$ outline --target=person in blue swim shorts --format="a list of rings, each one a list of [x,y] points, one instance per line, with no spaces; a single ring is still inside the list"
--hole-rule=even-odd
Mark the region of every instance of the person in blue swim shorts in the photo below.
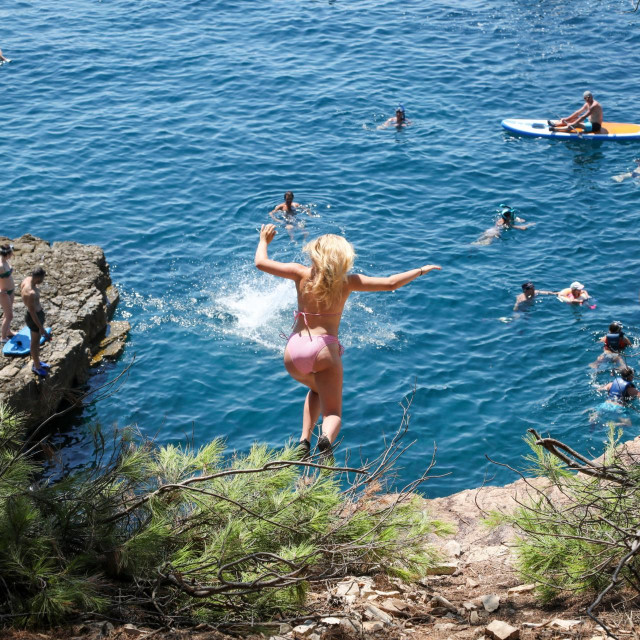
[[[601,105],[594,98],[591,92],[587,90],[583,93],[584,105],[574,113],[556,123],[548,120],[549,130],[561,132],[596,133],[600,133],[602,127],[603,117],[603,110]]]

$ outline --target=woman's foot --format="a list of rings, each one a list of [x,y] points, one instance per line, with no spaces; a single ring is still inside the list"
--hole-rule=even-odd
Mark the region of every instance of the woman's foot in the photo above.
[[[334,461],[332,444],[331,443],[327,436],[323,434],[318,440],[318,448],[320,452],[320,460],[329,463],[333,463]]]
[[[310,441],[303,439],[299,443],[296,449],[299,455],[299,459],[302,461],[306,460],[310,458],[310,447],[311,449]]]

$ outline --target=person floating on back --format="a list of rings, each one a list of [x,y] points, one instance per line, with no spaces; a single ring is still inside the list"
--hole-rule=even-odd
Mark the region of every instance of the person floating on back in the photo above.
[[[558,292],[543,290],[536,290],[533,282],[529,281],[521,285],[521,287],[523,292],[517,296],[513,311],[519,311],[532,306],[534,304],[536,295],[557,295]]]
[[[387,128],[393,126],[399,128],[410,125],[412,123],[406,119],[406,115],[404,106],[402,104],[398,104],[397,108],[396,106],[395,116],[390,118],[383,124],[378,127],[380,129]]]
[[[597,133],[601,131],[603,120],[603,113],[602,106],[593,97],[592,93],[588,90],[583,93],[583,97],[585,104],[575,112],[566,118],[564,118],[557,122],[548,121],[549,130],[560,132]]]
[[[622,353],[627,347],[631,346],[631,342],[623,332],[623,325],[619,322],[612,322],[609,326],[609,332],[598,340],[603,343],[603,353],[589,366],[597,367],[603,363],[609,363],[616,367],[621,368],[626,366]]]
[[[296,217],[301,210],[308,216],[313,216],[308,208],[302,206],[298,203],[294,202],[294,193],[288,190],[284,195],[284,202],[276,206],[269,214],[275,222],[280,222],[277,214],[281,212],[282,218],[285,224],[285,227],[292,241],[294,240],[294,232],[295,228],[304,229],[304,223]],[[303,239],[307,238],[308,232],[303,231]]]
[[[290,376],[309,388],[304,405],[301,440],[299,445],[301,457],[309,456],[312,432],[319,415],[323,416],[321,436],[318,441],[318,448],[324,456],[330,457],[333,443],[341,427],[343,372],[342,357],[343,349],[337,336],[345,302],[353,291],[393,291],[433,270],[441,270],[440,266],[430,264],[386,277],[371,277],[359,274],[349,274],[356,256],[352,245],[342,236],[327,234],[310,241],[304,248],[311,261],[311,267],[296,263],[282,263],[268,258],[268,246],[276,235],[275,225],[262,225],[254,264],[259,270],[283,278],[293,280],[296,288],[298,309],[294,313],[294,324],[284,352],[284,364]]]
[[[40,302],[40,292],[38,287],[44,280],[46,273],[42,266],[32,270],[32,274],[23,280],[21,284],[21,292],[22,300],[26,307],[25,320],[31,334],[30,351],[33,362],[32,367],[33,372],[42,377],[46,377],[51,366],[41,361],[39,357],[40,349],[40,340],[43,336],[45,341],[51,340],[51,334],[46,331],[44,325],[45,319],[45,315]]]
[[[584,286],[579,281],[574,281],[569,287],[562,290],[558,293],[558,299],[562,302],[572,304],[582,304],[587,301],[590,297]]]
[[[617,175],[613,176],[612,175],[612,179],[617,182],[621,182],[628,178],[640,178],[640,158],[635,158],[636,166],[632,171]]]

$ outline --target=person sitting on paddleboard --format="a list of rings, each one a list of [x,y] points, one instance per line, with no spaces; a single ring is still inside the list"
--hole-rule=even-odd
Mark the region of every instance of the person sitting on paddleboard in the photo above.
[[[640,158],[636,158],[635,161],[637,166],[632,171],[617,175],[616,175],[611,178],[617,182],[621,182],[627,178],[640,178]]]
[[[398,104],[397,108],[396,106],[395,116],[388,119],[380,128],[386,128],[391,126],[395,126],[399,128],[411,124],[406,118],[405,109],[402,104]]]
[[[593,97],[592,93],[588,90],[583,93],[583,97],[585,104],[579,109],[568,117],[560,120],[558,124],[549,120],[548,123],[550,131],[567,132],[592,133],[600,133],[603,120],[603,113],[602,106]]]
[[[560,291],[557,298],[562,302],[573,304],[581,304],[588,300],[590,296],[584,286],[576,280],[569,287]]]
[[[603,344],[604,351],[591,366],[595,368],[604,362],[608,362],[618,367],[626,366],[622,354],[623,351],[632,344],[623,332],[623,327],[621,323],[613,321],[609,326],[609,333],[599,339]]]
[[[558,292],[543,290],[536,290],[533,282],[529,281],[521,285],[523,293],[518,295],[514,307],[514,311],[518,311],[524,308],[530,307],[535,301],[535,297],[538,295],[557,295]]]
[[[292,241],[294,240],[294,229],[299,228],[304,229],[304,224],[296,217],[300,209],[310,216],[312,215],[308,209],[293,201],[295,194],[291,191],[287,191],[284,195],[284,202],[275,207],[269,214],[274,221],[278,222],[277,212],[282,212],[282,218],[285,224],[285,227]],[[307,232],[304,232],[303,239],[308,235]]]

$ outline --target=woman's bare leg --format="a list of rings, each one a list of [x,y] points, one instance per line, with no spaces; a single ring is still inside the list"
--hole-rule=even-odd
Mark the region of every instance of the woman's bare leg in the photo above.
[[[13,335],[10,330],[10,325],[13,318],[13,309],[14,293],[10,296],[5,293],[7,292],[0,292],[0,306],[3,312],[3,318],[1,330],[1,338],[3,341],[8,339]]]
[[[341,424],[343,373],[342,361],[339,353],[339,348],[338,344],[332,344],[323,349],[318,355],[316,363],[315,383],[320,400],[323,418],[322,432],[332,444],[340,432]]]
[[[321,405],[318,393],[310,389],[306,397],[304,408],[301,440],[306,440],[310,442],[313,429],[319,417],[321,410]]]

